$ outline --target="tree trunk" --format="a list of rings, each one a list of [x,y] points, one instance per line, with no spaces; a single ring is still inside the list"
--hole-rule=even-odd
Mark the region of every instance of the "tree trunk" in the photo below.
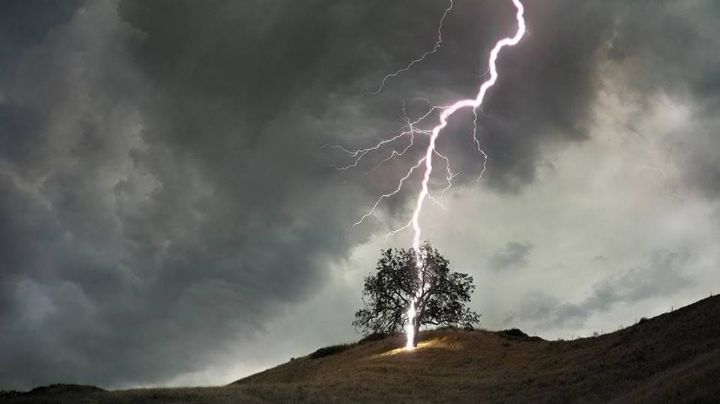
[[[419,340],[419,324],[417,321],[417,317],[413,322],[414,333],[413,338],[412,344],[413,348],[416,348],[418,344]]]

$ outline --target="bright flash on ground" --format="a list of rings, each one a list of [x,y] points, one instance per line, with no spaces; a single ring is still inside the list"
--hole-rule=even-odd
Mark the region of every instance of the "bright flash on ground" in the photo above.
[[[450,340],[447,338],[435,338],[419,342],[417,347],[413,348],[401,347],[375,355],[374,357],[384,357],[400,355],[405,353],[418,351],[418,352],[441,349],[444,350],[457,350],[461,349],[461,344],[455,341]]]

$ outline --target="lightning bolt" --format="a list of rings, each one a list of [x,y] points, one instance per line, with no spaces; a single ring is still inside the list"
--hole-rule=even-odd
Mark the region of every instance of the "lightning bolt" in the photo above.
[[[448,5],[443,14],[438,25],[437,34],[437,38],[433,48],[423,53],[422,55],[411,61],[404,67],[386,75],[382,80],[376,90],[370,93],[372,95],[376,95],[380,94],[389,80],[398,76],[412,69],[415,65],[424,61],[427,57],[436,53],[442,45],[443,41],[443,27],[446,17],[452,10],[454,6],[454,0],[450,0]]]
[[[417,268],[422,268],[424,259],[420,253],[422,229],[420,223],[420,217],[425,200],[429,194],[429,182],[433,169],[432,159],[436,146],[436,141],[448,124],[448,120],[459,110],[472,107],[477,123],[477,109],[482,105],[488,90],[496,83],[498,78],[497,65],[497,59],[501,50],[505,47],[517,45],[524,35],[526,29],[524,17],[524,7],[520,0],[512,0],[517,10],[516,16],[518,24],[517,33],[512,37],[506,37],[497,42],[490,54],[489,61],[489,68],[490,76],[481,86],[477,95],[474,99],[466,99],[458,101],[441,111],[439,124],[433,128],[426,154],[423,160],[425,164],[425,172],[421,184],[421,190],[417,198],[411,221],[413,230],[413,248],[416,252]],[[415,302],[413,301],[407,313],[408,321],[406,328],[406,349],[413,349],[414,334],[415,330],[414,323],[416,314]],[[486,159],[483,165],[483,174],[485,169],[488,155],[481,149],[476,130],[477,126],[475,122],[473,137],[480,151]],[[424,292],[422,285],[416,293],[416,298],[420,297]],[[421,286],[424,280],[420,279]],[[422,270],[419,275],[422,277]]]
[[[488,90],[494,86],[498,79],[497,60],[502,48],[516,46],[526,33],[526,25],[524,17],[524,6],[520,0],[511,0],[516,9],[517,30],[514,36],[503,38],[497,42],[490,52],[488,64],[488,77],[481,85],[478,92],[474,98],[462,99],[446,106],[437,106],[430,104],[428,111],[413,121],[408,117],[403,106],[406,124],[399,134],[383,140],[371,147],[353,151],[334,145],[325,145],[349,154],[353,159],[350,165],[335,168],[342,170],[354,168],[369,154],[377,151],[402,139],[409,139],[407,145],[400,151],[393,148],[392,153],[371,170],[372,171],[391,159],[402,156],[415,145],[415,135],[427,136],[428,143],[423,156],[412,165],[393,190],[380,196],[370,210],[353,225],[354,228],[372,215],[383,201],[398,194],[405,184],[416,171],[423,170],[418,194],[410,221],[402,227],[389,233],[390,236],[409,228],[413,230],[412,246],[416,254],[416,265],[419,271],[420,286],[407,312],[408,321],[405,326],[407,350],[413,349],[414,333],[414,324],[417,313],[416,302],[425,291],[422,270],[424,260],[421,247],[422,228],[420,218],[426,200],[437,201],[431,194],[429,185],[434,169],[433,162],[435,157],[444,161],[447,174],[446,178],[448,185],[442,192],[446,192],[452,185],[452,180],[457,174],[451,170],[449,158],[437,151],[437,141],[455,113],[464,109],[471,109],[474,115],[473,138],[479,152],[484,159],[479,181],[487,168],[488,155],[484,152],[477,136],[478,111],[484,102]],[[440,21],[437,40],[434,47],[401,69],[386,75],[377,89],[373,94],[379,94],[383,89],[387,81],[407,71],[430,55],[437,52],[443,42],[442,29],[445,19],[454,6],[451,0]],[[420,125],[439,111],[437,123],[430,129],[419,129]]]

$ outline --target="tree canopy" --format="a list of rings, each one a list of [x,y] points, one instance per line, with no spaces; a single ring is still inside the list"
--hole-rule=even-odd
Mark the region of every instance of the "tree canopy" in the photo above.
[[[374,273],[364,278],[363,307],[356,312],[353,324],[365,335],[376,333],[393,333],[401,331],[408,320],[408,310],[413,302],[416,312],[413,326],[416,340],[420,327],[425,325],[471,327],[479,323],[480,315],[472,311],[466,306],[475,288],[472,276],[462,273],[450,272],[449,262],[427,243],[423,243],[418,253],[413,249],[391,249],[383,250]],[[418,342],[414,340],[413,347]]]

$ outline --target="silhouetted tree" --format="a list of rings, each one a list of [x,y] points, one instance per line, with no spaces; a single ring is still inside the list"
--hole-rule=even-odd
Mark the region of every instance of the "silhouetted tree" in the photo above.
[[[415,302],[416,314],[413,326],[415,338],[412,346],[417,346],[417,338],[420,327],[424,325],[471,327],[479,322],[480,315],[470,310],[466,306],[475,287],[471,276],[462,273],[450,272],[447,260],[427,242],[421,246],[419,253],[422,259],[418,261],[415,249],[388,249],[382,251],[375,273],[366,277],[364,281],[363,301],[364,307],[356,312],[353,324],[366,336],[373,333],[393,333],[401,331],[408,320],[408,308]],[[417,268],[420,261],[422,268]]]

